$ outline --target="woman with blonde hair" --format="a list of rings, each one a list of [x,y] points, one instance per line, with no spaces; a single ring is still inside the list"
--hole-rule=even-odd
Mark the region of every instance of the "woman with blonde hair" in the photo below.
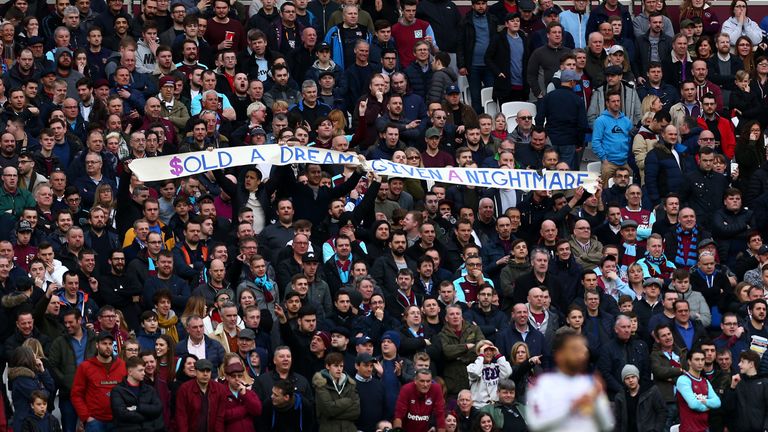
[[[181,321],[185,326],[188,317],[193,316],[205,317],[207,313],[207,308],[206,299],[202,296],[194,295],[189,298],[187,302],[184,310],[181,315]]]
[[[115,218],[116,214],[116,205],[115,192],[111,185],[103,183],[96,187],[94,194],[94,207],[98,206],[104,208],[107,213],[107,226],[114,228],[116,227],[116,222]]]
[[[333,136],[342,135],[346,135],[347,125],[347,120],[346,116],[343,111],[337,109],[333,109],[328,115],[328,119],[332,121],[333,127]]]
[[[422,201],[425,195],[426,182],[416,179],[409,178],[404,180],[404,189],[413,196],[415,201]],[[408,147],[404,150],[406,157],[406,164],[415,167],[423,167],[422,159],[419,150],[414,147]]]
[[[537,356],[531,357],[528,345],[524,342],[516,342],[510,351],[510,360],[513,370],[512,375],[509,377],[515,382],[517,394],[516,399],[524,404],[528,385],[534,378],[542,372],[541,366],[541,355]]]
[[[648,95],[643,98],[641,105],[641,110],[644,114],[649,112],[654,113],[661,111],[663,108],[663,104],[658,96],[654,95]]]

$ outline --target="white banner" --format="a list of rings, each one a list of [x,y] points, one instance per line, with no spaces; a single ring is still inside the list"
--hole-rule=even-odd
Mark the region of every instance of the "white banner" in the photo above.
[[[130,167],[140,180],[147,182],[183,177],[218,169],[257,164],[285,165],[295,163],[363,165],[367,169],[386,176],[409,178],[435,182],[505,189],[536,190],[563,190],[574,189],[581,186],[593,193],[599,181],[599,174],[581,171],[544,171],[483,168],[423,168],[400,164],[385,160],[360,160],[357,154],[340,152],[310,147],[292,147],[273,144],[266,145],[227,148],[132,160]]]

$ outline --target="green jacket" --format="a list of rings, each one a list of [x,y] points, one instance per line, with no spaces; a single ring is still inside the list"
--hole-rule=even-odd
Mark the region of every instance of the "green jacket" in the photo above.
[[[444,377],[449,395],[456,395],[460,390],[469,389],[469,380],[466,367],[476,359],[477,355],[474,349],[467,349],[466,344],[474,344],[485,339],[484,335],[478,326],[464,321],[460,335],[458,335],[446,324],[438,335],[442,345],[443,353],[445,360]]]
[[[75,353],[70,341],[72,338],[68,335],[64,335],[55,339],[51,344],[49,350],[48,357],[50,364],[50,371],[56,383],[57,388],[61,390],[60,395],[68,397],[71,391],[72,386],[77,368]],[[84,360],[96,356],[96,333],[89,329],[83,328],[84,334],[87,338]]]
[[[11,194],[2,187],[0,187],[0,213],[8,213],[9,209],[12,216],[20,216],[24,208],[32,208],[36,207],[36,203],[31,193],[24,189],[17,189],[16,194]]]
[[[355,424],[360,414],[360,401],[355,380],[346,375],[342,375],[341,385],[337,386],[332,380],[329,373],[325,370],[315,373],[312,379],[312,383],[315,389],[315,405],[319,428],[319,432],[357,432]]]

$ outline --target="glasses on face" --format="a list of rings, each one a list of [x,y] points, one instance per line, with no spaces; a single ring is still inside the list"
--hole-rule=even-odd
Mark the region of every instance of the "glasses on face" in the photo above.
[[[162,244],[162,241],[149,241],[146,243],[151,244]]]
[[[716,140],[713,138],[700,138],[700,141],[707,142],[713,142]]]
[[[407,159],[410,160],[419,160],[420,158],[420,156],[419,156],[413,155],[415,156],[408,156]]]
[[[531,116],[522,116],[520,117],[516,117],[520,120],[528,121],[532,120],[533,117]]]

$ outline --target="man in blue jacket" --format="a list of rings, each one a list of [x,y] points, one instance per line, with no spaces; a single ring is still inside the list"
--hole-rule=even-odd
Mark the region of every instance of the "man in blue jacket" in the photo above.
[[[585,133],[587,132],[588,126],[584,102],[574,90],[574,86],[581,83],[581,76],[573,70],[565,70],[561,72],[560,87],[545,95],[540,104],[540,109],[536,116],[536,125],[544,125],[546,120],[545,128],[552,144],[560,154],[560,160],[566,162],[573,169],[578,169],[578,162],[576,157],[577,151],[583,147]]]
[[[628,167],[627,162],[629,154],[630,132],[632,125],[631,121],[621,112],[621,94],[617,91],[609,91],[606,96],[606,110],[595,120],[592,143],[594,152],[602,162],[601,175],[605,185],[619,167]]]

